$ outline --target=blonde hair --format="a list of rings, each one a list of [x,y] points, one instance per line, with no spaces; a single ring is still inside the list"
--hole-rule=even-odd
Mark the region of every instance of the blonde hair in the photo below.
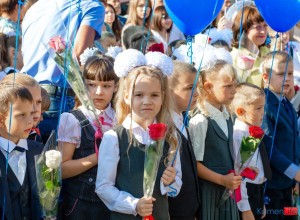
[[[206,70],[202,70],[200,73],[199,83],[198,90],[199,94],[197,102],[198,103],[198,107],[202,113],[206,116],[210,115],[209,114],[206,108],[204,103],[208,96],[208,94],[204,88],[203,86],[205,82],[209,81],[213,83],[218,79],[223,76],[224,78],[224,76],[228,78],[232,81],[237,79],[237,76],[236,71],[233,66],[229,64],[222,60],[218,60],[215,65],[211,68]]]
[[[156,117],[157,123],[165,123],[168,127],[166,136],[166,140],[170,146],[170,152],[168,157],[169,161],[172,159],[178,144],[178,141],[176,135],[174,135],[176,132],[171,115],[170,109],[170,97],[168,84],[168,80],[159,69],[146,66],[142,66],[136,68],[129,72],[128,76],[120,80],[120,86],[116,96],[116,112],[118,124],[122,124],[126,117],[132,113],[131,107],[125,103],[124,97],[126,93],[130,95],[132,102],[133,92],[134,94],[136,80],[140,75],[144,75],[150,78],[154,78],[158,79],[161,85],[162,97],[162,105],[161,109]],[[132,138],[132,132],[130,129],[130,134]]]
[[[1,82],[0,85],[0,114],[3,116],[8,117],[8,115],[7,115],[9,111],[10,105],[14,103],[15,101],[19,99],[22,101],[26,101],[33,102],[33,99],[31,94],[27,88],[21,85],[15,83],[5,82]]]
[[[39,84],[34,78],[29,75],[22,73],[18,73],[14,74],[10,74],[5,76],[1,81],[2,82],[17,83],[23,86],[28,87],[32,87],[39,86]]]
[[[191,64],[182,61],[174,60],[173,59],[174,69],[173,73],[169,78],[169,84],[170,88],[174,89],[178,84],[179,83],[178,78],[180,75],[185,74],[196,74],[197,72],[196,68]]]
[[[233,112],[235,112],[237,108],[242,107],[242,108],[246,108],[250,105],[254,103],[257,99],[261,97],[265,97],[265,94],[263,89],[253,84],[245,82],[238,84],[236,88],[236,93],[232,102],[231,103],[230,107]]]
[[[276,62],[280,64],[283,63],[289,63],[293,61],[293,59],[290,55],[285,52],[281,51],[273,51],[275,52],[271,52],[266,55],[261,65],[262,65],[262,73],[265,73],[269,75],[272,66],[273,60],[274,58],[274,62]]]
[[[142,25],[138,23],[137,12],[136,12],[138,4],[139,1],[142,1],[140,0],[130,0],[129,4],[128,15],[127,19],[126,24],[138,25]],[[150,23],[152,10],[152,5],[151,1],[148,1],[148,5],[146,5],[150,8],[150,12],[149,15],[145,20],[145,27],[148,28],[150,27]],[[146,0],[145,1],[146,3]]]

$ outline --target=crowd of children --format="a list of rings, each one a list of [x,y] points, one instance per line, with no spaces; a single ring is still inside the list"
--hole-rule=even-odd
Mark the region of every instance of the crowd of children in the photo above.
[[[200,34],[195,39],[191,63],[183,35],[172,22],[162,2],[154,7],[155,1],[131,0],[127,22],[121,21],[119,0],[105,2],[105,23],[101,39],[95,43],[96,48],[88,48],[80,58],[82,77],[87,90],[85,95],[92,101],[95,110],[89,108],[76,97],[74,109],[59,116],[57,143],[62,155],[61,169],[62,187],[58,201],[57,219],[79,220],[83,219],[120,220],[133,219],[182,220],[226,220],[285,219],[284,208],[294,206],[293,196],[299,191],[298,186],[300,179],[300,143],[297,94],[298,90],[293,85],[299,78],[294,79],[294,69],[298,67],[298,44],[284,42],[282,33],[283,52],[278,48],[271,52],[268,26],[254,5],[247,6],[232,19],[232,45],[227,45],[229,36],[218,38],[223,29],[227,29],[230,25],[224,15],[219,19],[221,23],[214,28],[216,38],[214,42],[224,42],[225,49],[199,44]],[[34,157],[42,153],[44,140],[38,127],[45,113],[51,108],[52,100],[48,93],[35,78],[19,71],[24,66],[20,50],[21,40],[16,39],[17,24],[15,19],[19,2],[9,0],[10,9],[2,10],[4,3],[0,4],[0,197],[0,213],[3,219],[11,220],[28,219],[38,220],[44,218],[37,188],[37,175]],[[167,126],[152,196],[146,198],[144,180],[145,156],[151,140],[148,127],[156,122]],[[247,170],[255,174],[252,179],[236,168],[242,156],[241,145],[250,134],[249,129],[254,126],[262,128],[265,133],[247,161]],[[246,48],[240,48],[241,40],[247,40]],[[1,27],[5,19],[6,26]],[[248,58],[242,58],[247,53]]]

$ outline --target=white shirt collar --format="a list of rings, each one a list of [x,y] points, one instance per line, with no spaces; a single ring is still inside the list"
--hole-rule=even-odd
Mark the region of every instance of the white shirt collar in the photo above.
[[[227,120],[229,119],[230,115],[227,110],[225,106],[222,106],[222,111],[221,111],[218,109],[214,107],[214,106],[207,102],[205,102],[205,106],[208,112],[209,116],[211,119],[216,120],[220,118],[225,118]]]
[[[237,130],[243,131],[244,132],[248,132],[249,134],[249,125],[242,121],[237,118],[236,119],[234,124],[234,128]]]
[[[130,129],[130,128],[134,130],[135,129],[140,129],[146,132],[148,132],[148,129],[146,130],[138,124],[133,120],[132,119],[130,115],[128,115],[125,119],[122,124],[123,125],[125,129]]]
[[[101,115],[105,114],[108,118],[109,117],[113,122],[115,118],[115,113],[113,107],[112,109],[111,104],[110,102],[106,109],[102,110],[100,110],[96,109],[96,113],[98,116]],[[80,106],[79,108],[85,115],[89,115],[90,117],[94,119],[94,117],[93,113],[85,108],[86,107]]]
[[[27,150],[28,150],[27,139],[20,139],[17,144],[13,143],[13,142],[2,137],[0,137],[0,147],[5,151],[7,151],[7,147],[8,149],[8,153],[12,153],[11,152],[16,146],[18,146]]]

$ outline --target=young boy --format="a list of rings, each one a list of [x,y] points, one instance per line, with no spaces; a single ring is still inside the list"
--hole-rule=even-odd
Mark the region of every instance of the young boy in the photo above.
[[[233,144],[235,155],[238,155],[243,137],[249,137],[249,126],[256,126],[261,127],[264,114],[265,96],[264,90],[252,84],[246,83],[241,83],[236,88],[236,93],[230,107],[237,117],[234,124],[233,139]],[[265,144],[267,144],[265,140],[268,137],[265,137],[252,157],[247,167],[253,167],[258,176],[253,180],[246,178],[241,182],[241,190],[242,200],[237,203],[238,208],[242,213],[242,219],[261,219],[263,215],[264,205],[264,191],[263,186],[265,181],[271,179],[271,170]]]
[[[47,111],[49,110],[51,103],[50,97],[47,91],[47,90],[42,87],[41,88],[41,98],[42,96],[41,111],[40,122],[43,121],[43,114]],[[28,138],[28,139],[40,142],[41,144],[42,142],[42,135],[39,130],[38,125],[35,127],[33,127],[31,132]]]
[[[270,53],[268,54],[262,64],[262,75],[265,87],[265,92],[267,98],[265,108],[265,116],[263,122],[263,127],[267,136],[274,139],[274,145],[266,146],[268,151],[273,153],[270,156],[272,172],[272,179],[267,182],[266,195],[268,198],[269,202],[266,206],[266,219],[275,220],[284,218],[283,213],[284,207],[292,207],[292,193],[295,180],[299,182],[300,180],[300,170],[299,166],[300,152],[300,147],[299,136],[297,136],[298,129],[296,113],[289,100],[285,97],[293,85],[293,64],[292,57],[284,52],[273,52],[276,54]],[[278,109],[280,110],[276,128],[275,127]],[[272,66],[272,75],[269,74]]]
[[[24,87],[28,89],[32,96],[33,100],[33,128],[36,128],[40,121],[41,117],[41,109],[42,101],[41,92],[41,88],[37,81],[32,77],[26,74],[22,73],[18,73],[16,74],[12,74],[5,76],[2,80],[3,83],[17,83]],[[36,135],[32,135],[30,139],[34,141]],[[34,131],[30,132],[33,133],[37,133]]]
[[[187,110],[189,101],[192,94],[192,89],[196,75],[197,70],[190,64],[180,61],[174,61],[174,73],[168,78],[169,87],[175,103],[175,108],[172,114],[173,120],[181,136],[181,145],[179,149],[182,169],[182,180],[183,184],[179,194],[173,198],[169,198],[169,204],[170,220],[194,220],[196,216],[199,206],[199,195],[196,160],[190,139],[188,132],[183,123],[184,117],[183,119],[182,113]],[[190,110],[194,108],[195,106],[198,95],[196,88],[191,101]]]
[[[43,148],[42,145],[34,141],[26,140],[30,132],[33,125],[33,99],[29,91],[24,87],[17,84],[1,83],[0,86],[0,125],[1,129],[0,146],[0,166],[1,170],[0,187],[0,215],[4,215],[4,219],[26,219],[39,220],[41,216],[39,198],[37,190],[35,164],[34,156],[40,154]],[[6,170],[6,162],[8,162],[8,166]]]

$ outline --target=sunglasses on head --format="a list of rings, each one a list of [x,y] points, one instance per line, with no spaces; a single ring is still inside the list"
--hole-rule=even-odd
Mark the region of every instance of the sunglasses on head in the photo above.
[[[166,14],[162,14],[161,17],[163,19],[169,19],[170,17]]]

